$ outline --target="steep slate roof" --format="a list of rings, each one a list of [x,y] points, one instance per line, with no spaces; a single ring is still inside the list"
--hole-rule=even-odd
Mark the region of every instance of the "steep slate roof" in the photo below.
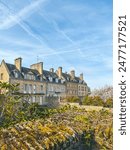
[[[22,67],[22,72],[27,73],[31,72],[35,75],[39,75],[39,72],[37,70],[28,68]]]
[[[49,76],[53,78],[58,78],[58,76],[55,72],[51,72],[46,70],[43,70],[43,75],[44,73],[45,77],[49,77]]]
[[[40,81],[41,74],[40,76],[39,72],[35,69],[32,69],[24,67],[21,67],[21,73],[15,66],[15,65],[7,63],[6,64],[10,73],[10,76],[14,78],[15,78],[14,71],[15,71],[17,72],[19,77],[17,78],[22,79],[24,79],[24,75],[23,74],[31,73],[35,76],[36,80]],[[56,72],[52,72],[45,70],[43,70],[43,80],[50,81],[49,78],[50,77],[52,78],[52,82],[55,82],[55,79],[58,79],[58,83],[62,83],[61,82],[62,79],[59,79],[58,74],[57,76]],[[86,82],[79,79],[81,78],[78,77],[74,77],[74,79],[72,79],[71,75],[66,73],[62,73],[62,78],[66,81],[76,83],[86,84]]]
[[[69,82],[70,82],[78,83],[85,84],[87,83],[83,80],[84,81],[80,80],[80,78],[75,76],[73,80],[71,76],[71,75],[66,73],[62,73],[63,78]]]
[[[17,69],[15,65],[7,63],[6,64],[10,73],[10,76],[15,78],[14,71],[18,71],[17,72],[19,76],[18,78],[23,79],[24,77],[22,73],[26,74],[31,72],[36,78],[36,80],[40,80],[41,79],[37,76],[39,76],[39,72],[37,70],[24,67],[21,68],[21,72]]]
[[[11,72],[11,71],[16,69],[15,65],[14,65],[7,63],[6,64],[7,66],[10,72]]]

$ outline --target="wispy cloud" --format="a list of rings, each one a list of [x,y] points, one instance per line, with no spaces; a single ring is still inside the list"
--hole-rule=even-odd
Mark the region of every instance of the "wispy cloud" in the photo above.
[[[13,13],[13,10],[9,8],[10,7],[2,2],[2,4],[5,9],[5,6],[7,10],[8,8],[8,15],[6,16],[7,17],[2,20],[4,21],[1,21],[0,29],[7,29],[15,25],[20,23],[21,20],[25,19],[35,12],[40,5],[47,0],[36,0],[38,1],[34,1],[29,5],[25,7],[17,13],[15,13],[17,14]]]
[[[56,21],[50,17],[47,13],[43,12],[45,13],[39,13],[41,16],[53,25],[54,29],[55,30],[63,37],[68,40],[71,44],[74,44],[74,42],[64,31],[60,29]]]
[[[75,49],[75,50],[62,51],[57,52],[57,51],[50,53],[40,53],[40,55],[46,56],[50,56],[53,55],[51,56],[55,55],[68,53],[74,52],[79,49]]]

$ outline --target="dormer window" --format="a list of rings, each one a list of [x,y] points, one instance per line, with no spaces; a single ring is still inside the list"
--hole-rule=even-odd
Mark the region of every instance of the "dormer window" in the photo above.
[[[51,81],[52,83],[53,78],[51,77],[49,77],[49,81]]]
[[[68,82],[70,79],[68,76],[67,78]]]
[[[24,79],[32,80],[36,80],[36,77],[32,74],[28,74],[30,73],[24,75]]]
[[[44,81],[43,80],[42,76],[38,77],[40,78],[40,81]],[[35,79],[33,80],[36,80],[36,76]]]
[[[27,75],[26,74],[22,74],[24,75],[24,79],[27,79]]]
[[[58,78],[56,78],[56,83],[58,83]]]
[[[36,80],[36,76],[33,76],[33,79]],[[42,80],[41,79],[41,81],[42,81]]]
[[[65,81],[66,80],[61,80],[61,83],[64,83]]]
[[[27,79],[31,79],[31,78],[30,74],[27,74]]]
[[[36,79],[35,76],[30,74],[30,78],[31,80],[35,80]]]
[[[14,71],[14,74],[15,78],[18,78],[18,72]]]

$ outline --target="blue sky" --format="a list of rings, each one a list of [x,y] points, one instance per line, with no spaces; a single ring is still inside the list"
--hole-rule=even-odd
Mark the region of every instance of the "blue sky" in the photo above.
[[[46,0],[0,0],[0,61],[5,58],[5,62],[14,63],[14,59],[20,56],[23,58],[23,66],[29,67],[31,63],[32,64],[38,61],[44,61],[44,69],[48,70],[48,69],[52,67],[56,70],[60,66],[62,66],[64,72],[68,72],[73,69],[75,69],[77,77],[78,75],[83,72],[84,78],[88,84],[92,88],[96,88],[101,87],[105,85],[112,85],[112,20],[112,0]]]

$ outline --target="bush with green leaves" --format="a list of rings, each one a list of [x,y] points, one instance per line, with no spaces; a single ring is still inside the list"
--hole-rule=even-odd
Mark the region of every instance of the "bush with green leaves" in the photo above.
[[[38,104],[39,103],[29,103],[29,95],[26,95],[26,96],[20,93],[19,92],[19,84],[11,84],[4,82],[5,83],[0,82],[0,91],[2,92],[0,95],[0,126],[3,127],[7,127],[11,125],[15,124],[22,121],[25,121],[38,118],[42,116],[48,116],[50,113],[48,108],[44,109],[45,108],[40,108]],[[42,109],[42,111],[40,110]]]
[[[111,98],[109,98],[105,101],[104,106],[105,107],[112,108],[113,106],[113,99]]]
[[[71,97],[67,97],[66,100],[68,102],[75,103],[79,103],[80,102],[80,98],[76,96],[69,96]]]
[[[17,83],[16,85],[14,84],[4,83],[0,82],[0,92],[1,90],[2,94],[0,94],[0,125],[2,124],[6,126],[6,124],[10,124],[10,122],[15,122],[18,118],[19,111],[22,104],[21,103],[21,95],[15,94],[17,93],[19,89],[18,88],[19,85]]]
[[[88,96],[84,97],[84,98],[82,102],[83,105],[87,105],[98,106],[103,106],[104,105],[104,101],[99,97],[101,96]]]

